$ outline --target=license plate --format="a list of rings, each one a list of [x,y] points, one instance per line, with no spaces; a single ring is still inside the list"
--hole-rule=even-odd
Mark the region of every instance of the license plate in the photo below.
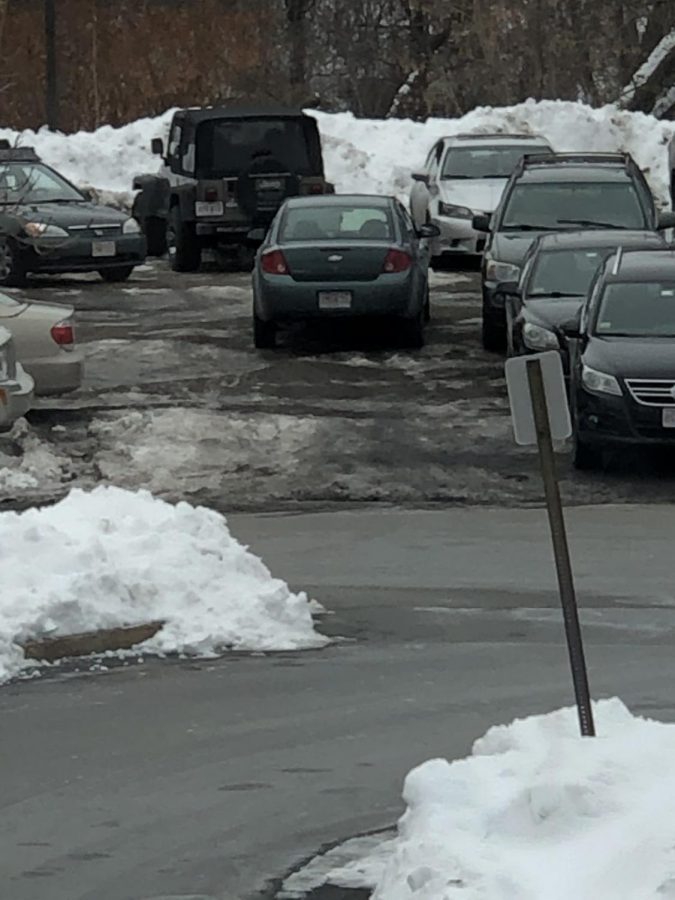
[[[110,257],[116,255],[116,245],[115,241],[92,241],[92,257]]]
[[[328,292],[319,292],[318,297],[319,308],[325,310],[331,310],[350,309],[352,304],[352,293],[344,291],[332,291]]]
[[[662,408],[662,426],[665,428],[675,428],[675,406],[673,407]]]
[[[197,201],[195,204],[195,215],[200,217],[215,216],[222,216],[224,213],[224,205],[222,201],[209,202],[203,201]]]
[[[257,190],[280,190],[283,186],[283,182],[278,179],[258,179],[256,183]]]

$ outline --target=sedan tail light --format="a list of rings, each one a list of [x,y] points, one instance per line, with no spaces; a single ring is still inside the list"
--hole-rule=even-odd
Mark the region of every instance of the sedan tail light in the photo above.
[[[264,252],[262,255],[262,269],[266,274],[282,275],[286,275],[290,273],[285,257],[282,251],[277,249]]]
[[[64,320],[55,324],[51,329],[51,335],[56,344],[65,349],[72,349],[75,342],[75,337],[73,324],[71,320]]]
[[[383,271],[386,273],[399,273],[408,270],[412,264],[412,260],[409,254],[401,250],[393,248],[388,251],[384,262]]]

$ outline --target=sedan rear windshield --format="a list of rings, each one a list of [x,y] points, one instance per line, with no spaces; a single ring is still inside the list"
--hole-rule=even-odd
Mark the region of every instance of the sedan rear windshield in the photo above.
[[[198,177],[215,178],[238,176],[251,165],[255,159],[266,156],[280,163],[283,170],[299,175],[308,175],[312,173],[304,124],[301,120],[287,119],[274,120],[266,119],[236,119],[232,120],[210,120],[199,125],[197,136],[196,165]]]
[[[287,209],[280,224],[279,235],[279,242],[321,241],[327,240],[393,241],[393,224],[390,211],[382,207],[373,207],[331,204],[324,206],[300,206]]]
[[[450,148],[445,157],[442,169],[441,178],[446,179],[508,178],[517,164],[524,154],[536,152],[546,153],[553,152],[544,146],[525,146],[521,145],[512,145],[477,147],[460,147]]]
[[[577,295],[585,296],[600,265],[608,255],[616,250],[616,246],[611,247],[587,249],[561,250],[538,253],[535,261],[527,292],[529,297],[558,295],[563,296]]]
[[[30,203],[69,202],[85,200],[78,191],[55,172],[43,164],[27,163],[11,163],[0,166],[0,205],[18,205]]]
[[[664,282],[613,283],[606,286],[600,305],[596,321],[595,333],[601,336],[662,337],[675,338],[675,280]]]
[[[648,227],[645,214],[641,206],[638,195],[632,183],[626,182],[571,182],[518,184],[509,197],[505,208],[501,227],[505,230],[535,229],[540,230],[560,230],[572,228],[612,227],[638,230]]]

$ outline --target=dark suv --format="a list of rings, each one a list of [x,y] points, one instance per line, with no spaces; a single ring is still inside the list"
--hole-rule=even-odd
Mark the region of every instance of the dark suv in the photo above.
[[[163,157],[163,167],[158,175],[142,175],[134,179],[134,188],[140,191],[134,201],[133,214],[145,232],[150,255],[161,255],[168,249],[172,266],[176,271],[193,271],[199,268],[203,247],[250,251],[260,244],[271,221],[285,199],[292,196],[331,193],[334,189],[325,181],[320,138],[316,120],[300,111],[271,109],[207,108],[180,110],[174,114],[166,150],[161,139],[152,141],[153,152]]]
[[[675,214],[669,213],[659,214],[645,177],[630,155],[618,153],[568,153],[549,155],[526,155],[513,172],[500,203],[492,217],[478,216],[474,217],[474,228],[488,233],[482,267],[483,309],[482,337],[485,350],[504,350],[506,331],[503,294],[498,290],[499,283],[518,280],[525,255],[535,238],[545,232],[586,229],[623,229],[646,231],[661,230],[675,226]]]
[[[675,252],[668,250],[622,252],[621,248],[605,263],[593,285],[587,302],[574,324],[565,329],[575,345],[572,357],[570,399],[574,428],[574,463],[577,468],[587,469],[602,465],[604,449],[653,444],[675,448]]]

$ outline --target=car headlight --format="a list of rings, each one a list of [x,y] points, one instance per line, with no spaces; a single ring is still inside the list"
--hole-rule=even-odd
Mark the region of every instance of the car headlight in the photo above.
[[[516,265],[492,259],[487,262],[486,269],[486,280],[491,281],[501,282],[518,281],[520,277],[520,267]]]
[[[439,201],[439,215],[447,217],[473,219],[473,211],[467,207],[444,203],[445,202]]]
[[[141,232],[141,228],[137,221],[133,218],[128,218],[125,222],[122,229],[123,234],[138,234]]]
[[[529,323],[525,323],[522,333],[525,346],[529,349],[537,351],[556,349],[560,348],[558,337],[551,331],[545,328]]]
[[[619,384],[616,378],[609,374],[598,371],[583,364],[582,371],[582,383],[590,391],[618,396],[622,396],[622,392]]]
[[[26,234],[33,238],[68,238],[69,234],[66,230],[58,226],[41,222],[28,222],[23,225],[23,229]]]

